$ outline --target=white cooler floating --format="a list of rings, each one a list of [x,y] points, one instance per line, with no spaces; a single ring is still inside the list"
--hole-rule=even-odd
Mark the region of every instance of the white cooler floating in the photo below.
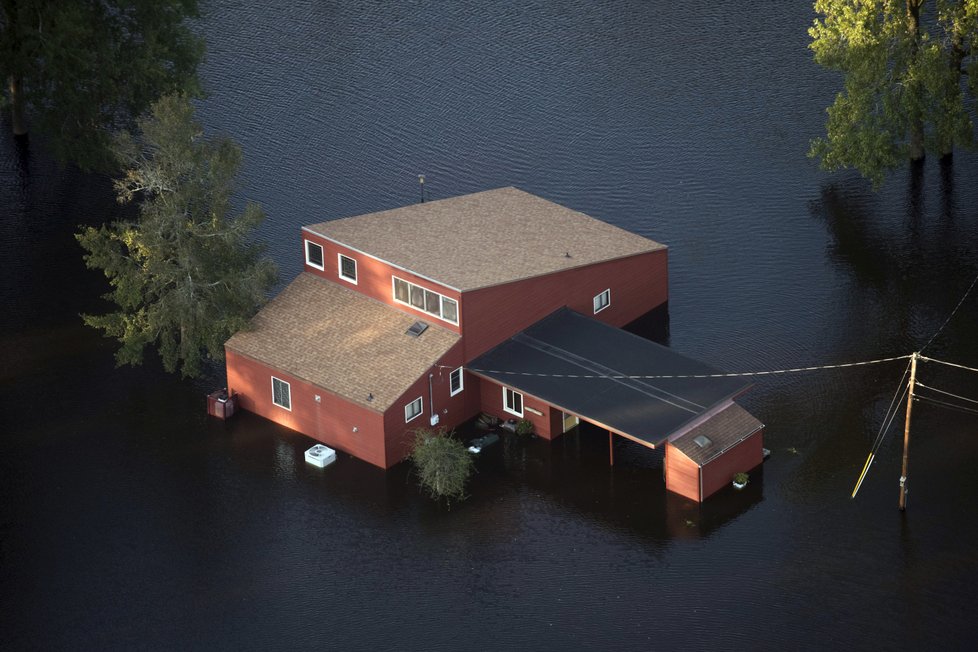
[[[318,444],[305,451],[305,458],[307,462],[322,468],[330,464],[336,460],[336,454],[334,450],[324,445]]]

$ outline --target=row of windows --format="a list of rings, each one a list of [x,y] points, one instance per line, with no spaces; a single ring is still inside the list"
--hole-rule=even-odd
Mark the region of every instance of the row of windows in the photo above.
[[[278,406],[291,411],[291,403],[290,384],[287,382],[273,376],[271,380],[272,388],[272,402]],[[449,374],[449,382],[450,396],[454,396],[463,391],[463,370],[461,366]],[[423,413],[423,401],[421,396],[405,406],[405,422],[409,422]]]
[[[338,274],[340,278],[357,285],[357,265],[356,260],[342,254],[337,254],[338,258],[337,266],[338,270]],[[306,263],[310,266],[320,270],[325,270],[324,259],[324,251],[321,245],[306,240]]]
[[[455,300],[417,285],[408,282],[393,276],[393,294],[394,300],[453,324],[458,324],[458,305]]]

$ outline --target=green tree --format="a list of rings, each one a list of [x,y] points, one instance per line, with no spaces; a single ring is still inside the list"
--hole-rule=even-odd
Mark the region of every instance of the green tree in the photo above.
[[[815,61],[824,67],[844,73],[844,89],[827,110],[826,137],[813,140],[809,155],[820,159],[823,168],[830,170],[853,167],[878,186],[887,172],[909,161],[921,161],[927,151],[950,157],[955,146],[972,147],[976,141],[973,123],[978,85],[978,0],[815,0],[814,9],[821,15],[809,30]]]
[[[203,53],[203,42],[191,32],[186,20],[198,16],[197,0],[0,0],[0,79],[4,79],[14,134],[27,134],[28,114],[35,129],[46,136],[55,156],[63,161],[74,161],[83,169],[107,168],[112,131],[132,127],[133,121],[163,94],[182,92],[197,93],[196,67]]]
[[[119,341],[118,364],[141,364],[146,345],[156,346],[167,371],[179,371],[185,376],[199,376],[204,358],[223,359],[223,341],[246,324],[263,302],[276,277],[275,265],[262,255],[262,248],[248,238],[265,217],[259,206],[249,203],[237,217],[230,214],[230,199],[234,179],[241,161],[240,148],[228,138],[205,140],[193,114],[193,108],[185,97],[169,96],[154,104],[150,115],[137,121],[139,137],[123,133],[115,139],[113,150],[126,172],[115,184],[120,204],[139,199],[138,219],[85,228],[76,237],[87,253],[84,258],[89,268],[103,270],[112,288],[106,296],[118,309],[103,315],[84,315],[85,322]]]
[[[420,485],[435,499],[456,500],[460,501],[466,499],[465,486],[474,469],[474,464],[464,445],[441,429],[435,431],[425,428],[420,428],[415,433],[414,445],[410,457],[418,472]]]

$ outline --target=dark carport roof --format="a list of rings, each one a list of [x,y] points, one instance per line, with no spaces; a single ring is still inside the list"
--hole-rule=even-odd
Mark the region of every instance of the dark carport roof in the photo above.
[[[672,433],[718,404],[728,401],[748,388],[749,384],[739,377],[675,378],[623,378],[638,376],[700,376],[723,373],[710,366],[638,336],[587,317],[563,307],[470,363],[469,371],[507,386],[618,433],[658,446]]]

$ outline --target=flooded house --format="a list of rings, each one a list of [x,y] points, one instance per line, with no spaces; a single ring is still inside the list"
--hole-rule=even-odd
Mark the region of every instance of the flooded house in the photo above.
[[[699,502],[762,461],[762,424],[733,401],[750,385],[621,328],[654,311],[665,311],[668,299],[667,246],[512,187],[308,225],[300,231],[304,270],[254,317],[251,326],[226,342],[228,387],[241,407],[386,470],[409,455],[417,427],[454,428],[481,413],[531,421],[538,436],[552,440],[585,420],[608,431],[609,439],[623,437],[651,449],[665,447],[666,488]]]

